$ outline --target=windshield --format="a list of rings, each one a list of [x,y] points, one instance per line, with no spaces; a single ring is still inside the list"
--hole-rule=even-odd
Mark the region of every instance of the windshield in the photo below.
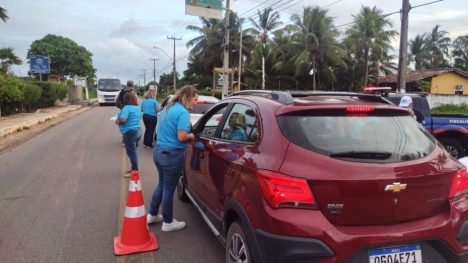
[[[101,91],[117,91],[121,90],[121,84],[119,79],[100,79],[98,82],[98,84],[97,89]]]
[[[283,133],[291,142],[309,150],[335,158],[352,161],[386,163],[413,160],[425,157],[434,150],[436,143],[435,139],[420,125],[410,116],[282,116],[277,118]]]

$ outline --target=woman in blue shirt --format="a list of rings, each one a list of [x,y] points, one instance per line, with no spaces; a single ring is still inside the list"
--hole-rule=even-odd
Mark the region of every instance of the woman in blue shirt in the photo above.
[[[126,151],[131,163],[131,171],[138,171],[138,163],[136,147],[137,147],[137,143],[141,136],[141,132],[140,121],[142,113],[138,106],[138,102],[136,94],[132,92],[127,92],[124,96],[123,102],[125,106],[123,107],[116,120],[116,124],[119,125],[119,129],[123,136],[123,140],[125,145]],[[127,173],[124,177],[129,177],[131,173]]]
[[[194,134],[190,132],[190,119],[189,112],[196,103],[198,96],[198,90],[192,86],[185,86],[177,92],[165,108],[161,110],[157,132],[157,143],[153,153],[153,157],[159,176],[159,182],[153,193],[150,208],[147,217],[147,224],[163,221],[162,227],[162,231],[172,231],[181,229],[185,227],[185,222],[180,222],[173,218],[173,195],[184,165],[184,155],[186,144],[195,138]],[[158,214],[159,208],[162,203],[162,216]]]
[[[145,127],[144,139],[143,143],[145,148],[153,148],[153,141],[155,129],[157,122],[157,113],[159,110],[159,105],[155,98],[155,89],[150,89],[147,94],[141,105],[141,110],[143,113],[143,120]]]

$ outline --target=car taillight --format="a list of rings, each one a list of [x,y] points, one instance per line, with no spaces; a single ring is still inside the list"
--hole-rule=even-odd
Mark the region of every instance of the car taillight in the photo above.
[[[273,208],[280,208],[284,207],[301,208],[318,209],[316,201],[305,179],[294,178],[270,171],[258,170],[257,175],[264,196],[269,205]]]
[[[373,111],[374,111],[375,108],[374,107],[362,106],[350,106],[346,107],[346,112],[351,113],[369,113]]]
[[[468,176],[467,172],[465,168],[459,170],[454,177],[453,180],[449,196],[449,198],[451,198],[464,194],[468,194]]]
[[[205,101],[203,100],[198,100],[197,99],[196,104],[205,104]]]

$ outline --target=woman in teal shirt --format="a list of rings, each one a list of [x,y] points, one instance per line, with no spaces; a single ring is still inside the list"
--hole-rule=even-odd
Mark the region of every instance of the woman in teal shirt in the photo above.
[[[141,110],[143,113],[143,120],[145,127],[144,139],[143,143],[145,148],[153,148],[153,140],[156,126],[157,122],[157,112],[159,112],[159,105],[155,98],[155,89],[150,89],[147,94],[141,105]]]
[[[142,114],[140,109],[138,106],[138,102],[136,94],[132,92],[127,92],[124,96],[123,102],[125,106],[122,109],[117,118],[116,123],[119,127],[119,129],[123,136],[123,140],[125,145],[126,151],[131,163],[131,171],[138,171],[138,161],[136,147],[141,135],[140,119]],[[130,173],[129,173],[124,176],[129,177]]]
[[[153,193],[150,208],[147,217],[147,224],[163,221],[162,227],[162,231],[173,231],[181,229],[185,227],[185,222],[180,222],[173,218],[173,197],[175,189],[181,175],[184,163],[184,154],[186,145],[195,138],[194,134],[190,132],[190,121],[189,112],[196,103],[198,96],[198,90],[192,86],[185,86],[177,92],[165,108],[160,113],[157,131],[157,143],[153,153],[153,159],[157,168],[159,178],[159,182]],[[162,203],[162,216],[158,214],[159,208]]]

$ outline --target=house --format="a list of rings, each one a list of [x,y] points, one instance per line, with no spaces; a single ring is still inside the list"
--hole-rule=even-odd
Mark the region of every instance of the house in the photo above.
[[[425,81],[430,83],[430,89],[423,90],[432,94],[449,94],[468,95],[468,72],[463,71],[455,68],[446,68],[448,69],[430,70],[425,70],[411,71],[407,72],[406,83],[406,92],[417,91],[423,91],[421,87],[418,87],[419,81]],[[397,74],[379,77],[378,81],[378,86],[388,86],[395,90],[397,86]]]

